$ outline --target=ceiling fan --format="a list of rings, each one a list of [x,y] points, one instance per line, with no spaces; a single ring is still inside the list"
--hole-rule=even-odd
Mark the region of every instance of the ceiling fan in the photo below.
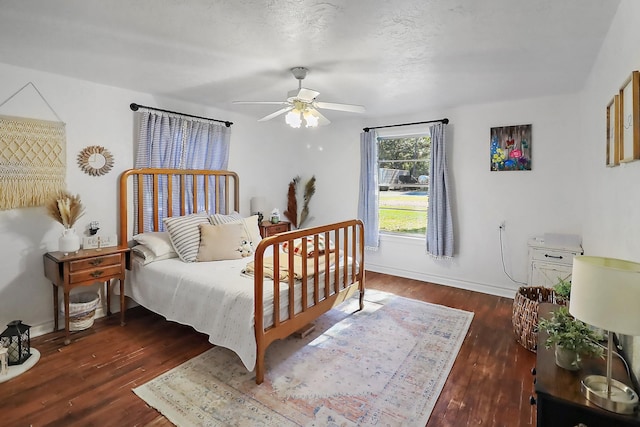
[[[325,125],[331,122],[317,110],[322,109],[333,110],[357,113],[361,113],[365,112],[365,108],[360,105],[315,101],[320,92],[314,90],[302,87],[302,81],[308,73],[308,69],[304,67],[295,67],[290,70],[294,76],[298,81],[298,88],[288,92],[286,101],[233,101],[234,104],[282,105],[282,108],[258,120],[259,121],[267,121],[286,113],[285,119],[286,123],[295,128],[299,128],[304,120],[306,127],[315,127],[319,125]]]

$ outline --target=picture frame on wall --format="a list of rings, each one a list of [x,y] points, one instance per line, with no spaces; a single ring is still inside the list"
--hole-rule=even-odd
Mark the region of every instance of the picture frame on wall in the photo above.
[[[606,142],[606,166],[611,167],[618,166],[620,158],[619,147],[619,130],[620,126],[619,111],[619,95],[615,95],[606,107],[606,121],[607,125]]]
[[[629,162],[640,159],[640,71],[633,71],[629,78],[623,84],[619,92],[619,127],[620,142],[619,145],[619,157],[621,163]]]
[[[494,127],[490,129],[490,171],[530,171],[532,167],[531,146],[532,148],[532,124],[526,124],[524,125]]]

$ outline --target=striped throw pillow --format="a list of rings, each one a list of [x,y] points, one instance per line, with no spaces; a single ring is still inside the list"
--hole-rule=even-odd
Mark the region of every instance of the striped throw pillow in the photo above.
[[[205,211],[204,213],[193,214],[177,217],[170,217],[163,220],[165,227],[169,233],[171,242],[180,259],[185,262],[195,262],[198,253],[200,241],[200,233],[199,224],[209,224],[209,219],[208,215]]]

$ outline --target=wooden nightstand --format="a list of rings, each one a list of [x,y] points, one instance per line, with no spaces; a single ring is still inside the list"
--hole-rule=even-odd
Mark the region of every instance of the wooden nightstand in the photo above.
[[[263,221],[259,226],[261,236],[264,238],[280,233],[290,231],[291,227],[290,222],[286,221],[281,221],[275,224],[268,221]]]
[[[44,274],[51,281],[53,290],[54,331],[58,331],[58,288],[63,288],[64,294],[65,316],[65,345],[70,344],[69,317],[69,297],[71,289],[80,286],[88,286],[98,282],[106,283],[107,309],[107,314],[111,315],[110,303],[111,293],[111,279],[119,279],[120,291],[120,322],[123,327],[125,322],[124,280],[128,254],[130,249],[126,247],[109,247],[109,248],[81,250],[74,254],[65,255],[61,252],[49,252],[44,255]]]

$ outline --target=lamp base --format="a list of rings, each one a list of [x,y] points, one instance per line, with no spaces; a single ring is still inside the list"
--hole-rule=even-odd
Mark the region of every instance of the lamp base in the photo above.
[[[581,392],[589,401],[606,410],[621,414],[633,414],[638,403],[638,396],[632,388],[617,380],[611,378],[611,395],[608,397],[607,388],[607,377],[599,375],[591,375],[584,378],[581,382]]]

